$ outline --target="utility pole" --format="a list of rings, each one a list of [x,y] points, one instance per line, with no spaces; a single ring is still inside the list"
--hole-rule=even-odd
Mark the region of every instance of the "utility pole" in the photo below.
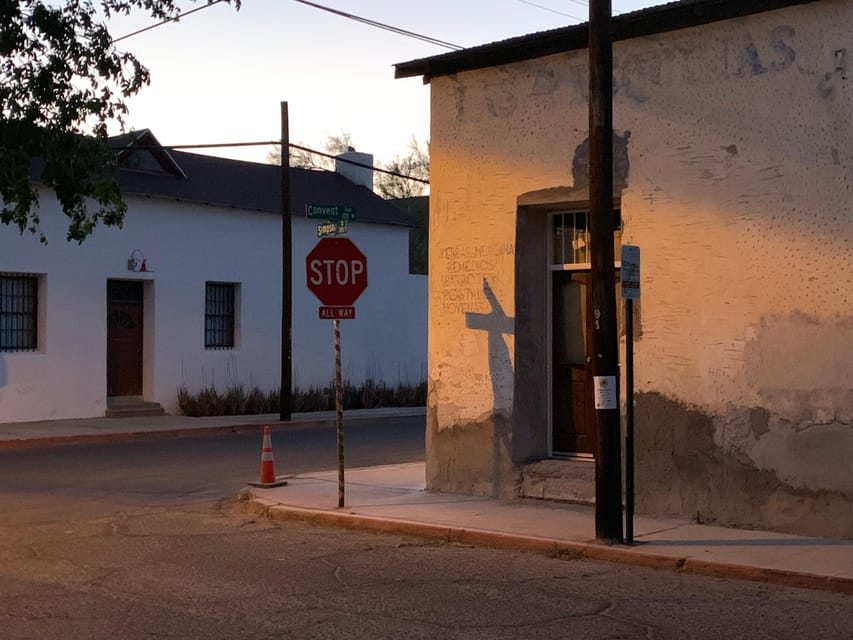
[[[282,261],[281,267],[282,287],[280,388],[280,421],[287,421],[291,420],[292,372],[292,232],[291,191],[289,163],[289,126],[288,103],[284,101],[280,103],[281,119],[281,189]]]
[[[595,477],[596,501],[595,518],[596,540],[607,543],[622,542],[622,496],[619,394],[617,315],[615,293],[614,240],[612,131],[612,81],[611,0],[589,0],[589,58],[590,80],[589,124],[590,146],[590,208],[591,280],[590,295],[593,314],[592,367],[595,395],[595,419],[597,430],[596,470]]]

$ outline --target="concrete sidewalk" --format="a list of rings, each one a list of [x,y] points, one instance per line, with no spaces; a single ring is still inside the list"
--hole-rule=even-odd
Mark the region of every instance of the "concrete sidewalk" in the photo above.
[[[337,471],[307,474],[287,478],[288,486],[269,489],[248,488],[244,494],[251,512],[276,519],[303,521],[319,525],[375,530],[461,543],[576,556],[705,575],[767,582],[786,586],[827,590],[853,595],[853,540],[833,540],[695,524],[685,520],[635,517],[635,546],[595,544],[593,507],[529,500],[508,501],[426,491],[424,463],[407,464],[347,470],[345,474],[346,507],[338,509]]]
[[[88,442],[126,441],[150,438],[175,437],[205,432],[209,433],[258,429],[265,425],[275,425],[279,428],[325,424],[336,421],[335,411],[293,413],[289,422],[279,422],[279,414],[271,414],[240,416],[194,417],[166,415],[145,417],[97,418],[8,423],[0,423],[0,450]],[[393,408],[350,410],[345,412],[345,422],[371,419],[426,415],[423,407]]]

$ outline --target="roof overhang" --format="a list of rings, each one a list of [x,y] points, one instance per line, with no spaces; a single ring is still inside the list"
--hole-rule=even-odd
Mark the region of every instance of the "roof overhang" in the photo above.
[[[435,76],[451,75],[458,72],[507,64],[585,48],[588,41],[588,23],[526,35],[436,56],[395,64],[395,78],[422,76],[426,84]],[[616,41],[674,31],[739,17],[776,10],[790,6],[813,3],[821,0],[682,0],[612,17],[611,23],[612,38]]]

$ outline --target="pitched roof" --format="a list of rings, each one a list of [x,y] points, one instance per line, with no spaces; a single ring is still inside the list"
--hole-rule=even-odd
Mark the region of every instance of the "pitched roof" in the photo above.
[[[395,64],[395,78],[401,78],[422,75],[426,83],[433,76],[450,75],[461,71],[496,66],[586,48],[588,37],[588,23],[540,32],[426,58]],[[821,0],[681,0],[611,17],[611,30],[614,41],[662,33],[783,8],[794,5],[807,4]]]
[[[281,213],[281,166],[265,164],[163,149],[148,129],[110,138],[111,145],[119,150],[119,179],[123,194],[128,194],[277,214]],[[414,226],[410,218],[396,207],[367,188],[352,182],[336,172],[290,168],[292,216],[303,216],[306,204],[344,205],[356,208],[358,222],[406,226]]]

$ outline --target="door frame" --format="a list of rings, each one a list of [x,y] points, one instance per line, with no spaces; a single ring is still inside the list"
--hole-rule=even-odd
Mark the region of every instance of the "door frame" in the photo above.
[[[589,195],[587,187],[582,185],[577,187],[556,186],[523,193],[518,196],[516,203],[514,272],[515,278],[514,296],[515,310],[513,405],[511,421],[513,437],[512,446],[513,459],[521,463],[553,457],[552,362],[552,271],[590,268],[582,264],[555,264],[555,240],[554,215],[589,210]],[[614,212],[621,209],[619,194],[614,192]]]
[[[142,377],[141,392],[138,397],[150,400],[153,396],[154,370],[153,364],[154,346],[154,283],[152,279],[140,279],[116,277],[109,277],[105,280],[104,333],[105,346],[104,359],[105,368],[104,385],[104,394],[106,398],[119,397],[108,395],[109,387],[107,367],[109,355],[109,342],[107,324],[107,320],[111,298],[109,294],[109,282],[129,282],[140,283],[142,287],[141,309],[142,323],[142,340],[141,361]]]

